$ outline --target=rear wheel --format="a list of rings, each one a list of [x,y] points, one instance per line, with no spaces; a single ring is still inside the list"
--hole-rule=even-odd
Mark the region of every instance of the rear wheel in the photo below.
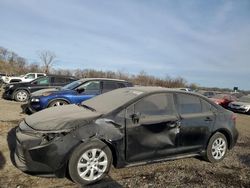
[[[26,90],[19,90],[15,92],[14,95],[14,99],[19,102],[26,102],[28,99],[29,94],[28,93]]]
[[[86,185],[94,183],[102,179],[109,171],[110,167],[112,163],[112,154],[108,146],[102,142],[100,141],[93,141],[88,143],[79,145],[74,151],[71,156],[69,162],[69,172],[70,176],[74,182],[75,182],[82,185]]]
[[[228,144],[226,137],[221,133],[217,132],[210,138],[207,148],[205,157],[207,161],[212,162],[210,163],[215,163],[223,160],[227,152]]]
[[[69,103],[63,100],[55,100],[51,102],[48,107],[52,107],[59,106],[67,105]]]

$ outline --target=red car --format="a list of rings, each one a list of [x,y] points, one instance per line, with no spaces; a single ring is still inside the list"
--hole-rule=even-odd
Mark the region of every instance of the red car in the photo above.
[[[218,94],[216,95],[212,98],[209,99],[211,100],[217,104],[223,106],[221,107],[227,108],[229,103],[232,102],[236,101],[238,99],[234,96],[229,94]]]

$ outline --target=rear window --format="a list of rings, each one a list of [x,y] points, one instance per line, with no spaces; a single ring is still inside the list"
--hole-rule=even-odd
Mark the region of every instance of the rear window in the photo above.
[[[118,88],[118,86],[116,82],[112,81],[103,81],[103,93],[113,90]]]
[[[192,95],[182,94],[178,94],[177,96],[178,106],[178,110],[180,114],[186,114],[201,113],[202,111],[202,107],[201,105],[200,98]]]
[[[63,77],[53,77],[52,80],[53,83],[65,83],[66,81],[67,80]]]
[[[45,75],[43,74],[37,74],[37,77],[41,77]]]

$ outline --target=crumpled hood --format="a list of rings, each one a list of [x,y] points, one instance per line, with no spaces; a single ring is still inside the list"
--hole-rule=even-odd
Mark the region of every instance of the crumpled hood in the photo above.
[[[25,122],[32,128],[36,130],[45,131],[55,131],[74,128],[75,126],[84,125],[88,123],[90,121],[100,116],[102,114],[95,112],[91,111],[80,106],[74,105],[64,105],[66,106],[53,107],[46,109],[29,116],[25,118]]]
[[[231,102],[231,104],[235,105],[246,106],[250,106],[250,103],[244,102],[239,102],[241,101],[237,102]]]

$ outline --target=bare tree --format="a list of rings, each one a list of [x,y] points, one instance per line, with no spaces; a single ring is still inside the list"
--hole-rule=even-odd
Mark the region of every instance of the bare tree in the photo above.
[[[44,71],[47,75],[50,71],[50,70],[52,67],[55,61],[56,57],[55,53],[47,50],[43,50],[45,51],[38,52],[38,55],[42,64],[44,68]]]

